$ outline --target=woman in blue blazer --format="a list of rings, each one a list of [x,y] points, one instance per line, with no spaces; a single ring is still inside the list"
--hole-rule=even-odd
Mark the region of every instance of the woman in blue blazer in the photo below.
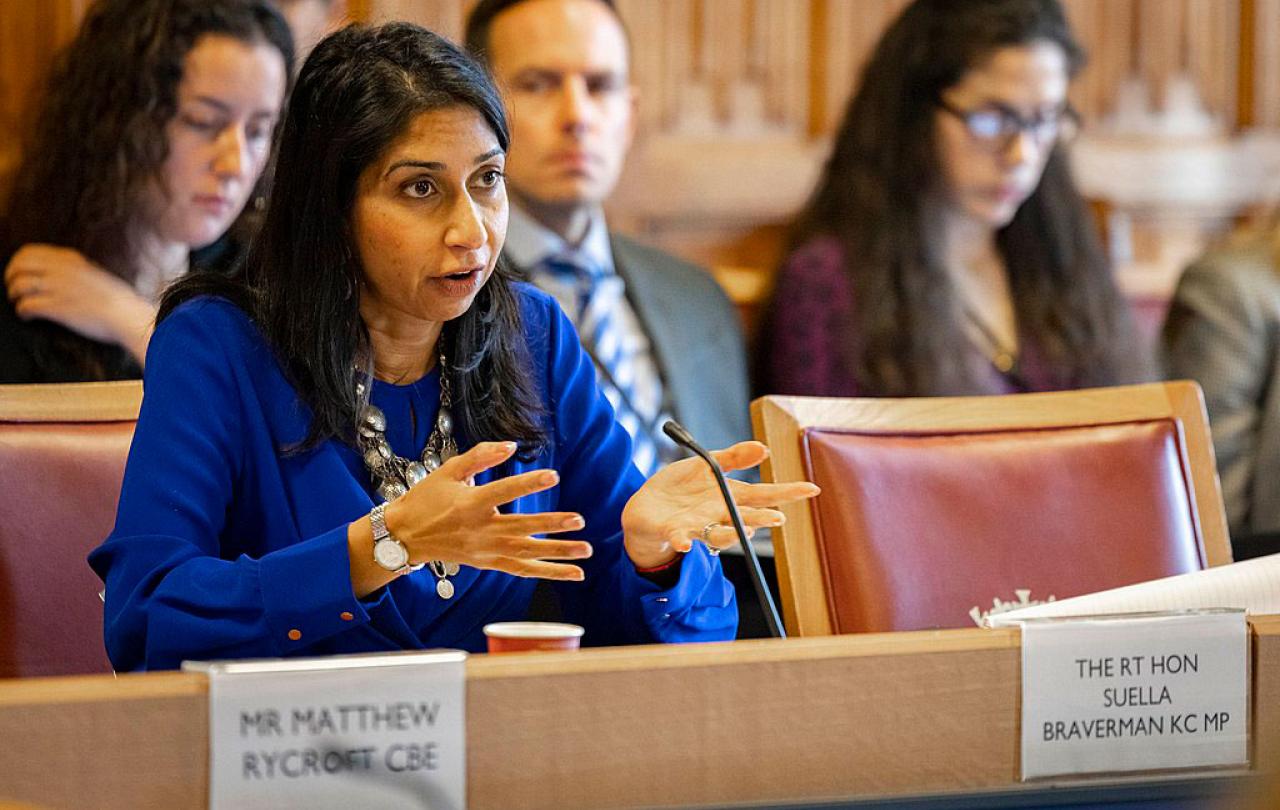
[[[508,215],[503,170],[509,135],[500,98],[482,69],[447,41],[409,24],[347,28],[320,44],[305,64],[287,112],[272,201],[241,278],[191,278],[166,295],[145,365],[145,397],[129,459],[115,529],[89,560],[106,584],[105,636],[110,657],[119,670],[170,668],[187,659],[309,655],[436,647],[482,648],[485,623],[524,617],[536,577],[558,581],[564,614],[586,628],[586,644],[731,639],[737,624],[736,604],[714,553],[735,539],[711,477],[697,458],[674,463],[646,481],[631,463],[630,439],[616,423],[572,328],[552,299],[514,281],[499,260]],[[772,505],[814,494],[813,486],[733,484],[749,527],[778,525],[783,517]],[[765,456],[765,447],[748,441],[718,453],[726,469],[751,468]]]

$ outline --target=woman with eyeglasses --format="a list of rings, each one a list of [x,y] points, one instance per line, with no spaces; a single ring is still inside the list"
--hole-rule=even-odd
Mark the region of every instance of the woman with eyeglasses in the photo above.
[[[887,30],[867,64],[818,187],[795,224],[762,334],[760,381],[764,392],[829,396],[898,396],[1003,393],[1108,385],[1150,377],[1148,355],[1140,346],[1085,204],[1073,185],[1064,146],[1078,127],[1066,93],[1084,58],[1057,0],[915,0]]]

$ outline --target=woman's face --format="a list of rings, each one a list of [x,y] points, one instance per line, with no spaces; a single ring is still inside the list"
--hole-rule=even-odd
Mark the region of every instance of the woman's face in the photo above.
[[[1034,192],[1064,120],[1069,77],[1066,55],[1058,44],[1042,40],[1026,45],[996,49],[987,61],[968,71],[958,83],[943,92],[935,117],[935,130],[946,199],[953,212],[994,230],[1008,224],[1021,204]]]
[[[407,319],[428,324],[440,324],[464,314],[490,276],[505,240],[508,205],[503,173],[506,156],[493,130],[481,114],[469,106],[460,105],[419,114],[379,158],[364,168],[358,180],[351,218],[353,237],[364,274],[360,306],[366,322]]]
[[[193,248],[209,245],[223,235],[246,204],[269,156],[273,129],[280,114],[286,87],[286,66],[281,52],[265,42],[249,43],[228,36],[211,34],[200,37],[184,59],[183,74],[177,89],[177,111],[167,126],[168,154],[157,181],[147,191],[147,211],[152,230],[162,241],[183,243]]]

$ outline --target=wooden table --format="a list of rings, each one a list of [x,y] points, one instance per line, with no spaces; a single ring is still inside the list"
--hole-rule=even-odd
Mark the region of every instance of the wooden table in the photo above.
[[[1024,785],[1018,781],[1020,637],[1017,631],[976,629],[674,646],[653,646],[499,656],[472,656],[467,663],[468,794],[472,810],[516,808],[614,808],[818,804],[887,797],[993,795],[1032,797],[1058,785],[1121,785],[1133,778]],[[0,681],[0,799],[66,808],[205,808],[208,788],[208,699],[206,678],[192,672]],[[1253,762],[1280,762],[1280,615],[1251,618]],[[1219,772],[1147,778],[1144,785],[1230,785]]]

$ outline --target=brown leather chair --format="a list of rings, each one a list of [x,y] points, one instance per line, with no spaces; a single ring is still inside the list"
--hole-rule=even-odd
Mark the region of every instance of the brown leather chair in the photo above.
[[[140,382],[0,386],[0,677],[110,672],[103,641],[101,583],[84,558],[112,529],[127,454],[141,399]]]
[[[761,473],[765,481],[812,480],[824,489],[814,501],[785,508],[788,524],[773,533],[786,626],[792,635],[809,635],[972,626],[983,614],[1004,604],[1062,598],[1231,562],[1231,551],[1201,391],[1194,382],[1175,382],[1071,392],[984,397],[893,399],[835,399],[768,396],[753,403],[755,434],[773,450]]]

